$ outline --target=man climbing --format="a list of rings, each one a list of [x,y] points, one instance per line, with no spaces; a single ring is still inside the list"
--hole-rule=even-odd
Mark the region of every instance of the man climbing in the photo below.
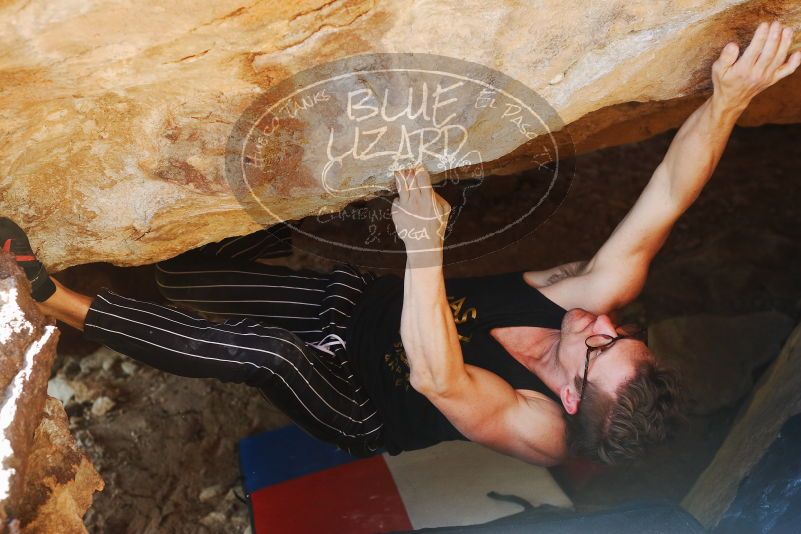
[[[735,43],[728,43],[712,67],[713,94],[682,125],[638,201],[591,260],[547,270],[445,280],[442,271],[443,232],[450,206],[433,191],[428,173],[421,168],[396,173],[399,198],[393,204],[393,221],[408,250],[405,277],[375,276],[344,264],[327,273],[267,265],[252,260],[285,252],[283,226],[205,246],[157,265],[157,281],[165,297],[181,308],[144,302],[103,290],[96,298],[80,295],[51,280],[33,254],[25,234],[7,218],[0,221],[0,240],[23,266],[44,312],[84,331],[84,336],[164,371],[190,377],[210,377],[253,385],[311,434],[361,456],[383,447],[393,454],[452,439],[468,439],[536,464],[553,465],[572,452],[613,463],[639,456],[650,445],[664,438],[677,415],[678,381],[631,332],[612,324],[608,314],[635,299],[643,286],[650,263],[681,214],[691,205],[713,172],[737,118],[756,94],[795,71],[801,63],[799,51],[787,59],[793,32],[777,22],[760,25],[741,57]],[[184,306],[226,317],[223,322],[210,322]]]

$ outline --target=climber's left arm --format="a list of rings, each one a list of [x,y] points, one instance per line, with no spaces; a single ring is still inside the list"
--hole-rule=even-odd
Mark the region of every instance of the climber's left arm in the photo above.
[[[793,32],[775,21],[771,26],[763,22],[756,31],[750,44],[738,60],[738,46],[734,43],[727,44],[712,68],[713,94],[684,123],[676,134],[665,156],[633,207],[590,261],[583,265],[576,274],[543,287],[542,278],[537,272],[526,273],[527,281],[541,290],[549,298],[567,309],[578,307],[598,314],[611,312],[636,298],[644,284],[650,263],[667,238],[675,222],[694,201],[710,178],[720,158],[736,121],[755,95],[795,71],[801,62],[801,52],[795,52],[787,59]]]

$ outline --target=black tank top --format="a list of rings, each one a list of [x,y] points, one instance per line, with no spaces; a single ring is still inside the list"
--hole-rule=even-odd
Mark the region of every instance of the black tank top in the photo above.
[[[409,382],[409,366],[399,333],[403,299],[403,279],[393,275],[378,277],[368,287],[355,308],[348,331],[348,351],[357,361],[357,368],[365,388],[383,420],[384,446],[390,454],[422,448],[447,440],[466,439],[427,398],[412,388]],[[538,391],[558,401],[558,396],[545,386],[542,381],[514,358],[490,334],[491,327],[530,326],[559,329],[566,311],[524,281],[522,271],[481,277],[445,279],[446,292],[456,324],[465,363],[484,368],[497,374],[515,388]]]

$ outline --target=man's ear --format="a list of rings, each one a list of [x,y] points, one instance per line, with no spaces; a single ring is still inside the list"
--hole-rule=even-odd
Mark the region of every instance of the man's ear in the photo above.
[[[574,385],[569,384],[562,387],[560,391],[560,398],[563,405],[568,414],[572,415],[577,412],[579,404],[579,396]]]

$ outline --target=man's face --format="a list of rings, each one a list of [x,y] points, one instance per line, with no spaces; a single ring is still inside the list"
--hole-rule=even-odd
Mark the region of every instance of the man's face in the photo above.
[[[591,353],[587,379],[602,390],[614,397],[618,387],[634,376],[636,364],[649,354],[643,342],[633,339],[624,339],[616,342],[609,348],[601,352],[597,349]],[[560,361],[569,369],[576,369],[578,375],[582,377],[586,356],[586,346],[585,341],[590,335],[601,334],[617,337],[616,325],[605,315],[596,315],[579,308],[568,310],[562,321],[560,346],[558,353]],[[571,381],[569,385],[571,390],[567,399],[563,396],[563,402],[569,413],[574,413],[570,402],[580,395]]]

